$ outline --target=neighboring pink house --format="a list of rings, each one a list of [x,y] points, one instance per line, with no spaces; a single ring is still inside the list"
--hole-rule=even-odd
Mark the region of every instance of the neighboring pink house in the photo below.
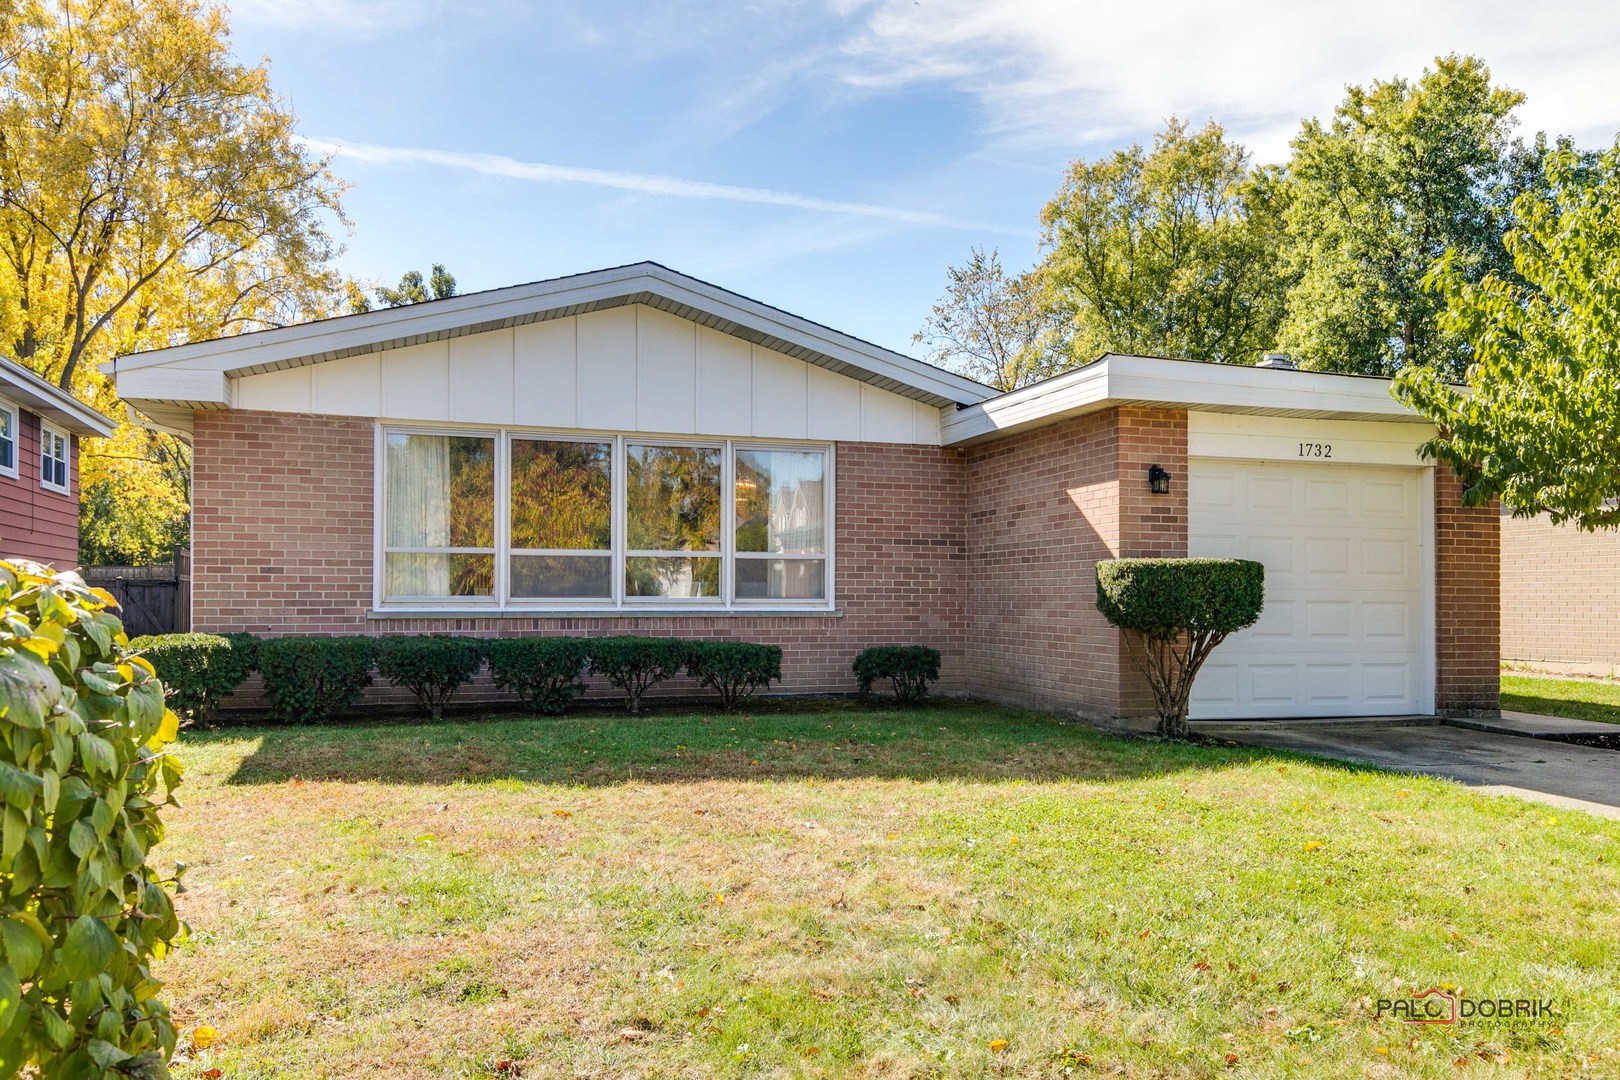
[[[16,363],[0,358],[0,558],[23,558],[70,570],[78,565],[78,439],[83,436],[111,436],[117,428],[111,420]]]
[[[1200,678],[1194,717],[1315,716],[1487,711],[1497,708],[1497,512],[1461,508],[1455,479],[1416,455],[1432,429],[1392,399],[1384,380],[1116,355],[1008,395],[662,267],[643,264],[129,356],[110,366],[122,397],[194,444],[193,623],[198,630],[292,633],[661,634],[780,643],[787,692],[847,692],[851,658],[870,643],[928,643],[944,653],[942,689],[1114,718],[1144,715],[1150,700],[1116,633],[1094,609],[1094,563],[1113,556],[1233,555],[1265,562],[1269,597],[1262,622],[1223,645]],[[1171,477],[1163,494],[1149,486],[1154,466]]]

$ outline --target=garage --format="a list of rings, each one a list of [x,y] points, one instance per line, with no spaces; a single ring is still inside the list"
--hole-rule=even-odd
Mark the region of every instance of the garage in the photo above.
[[[1189,554],[1254,559],[1266,567],[1266,604],[1260,622],[1225,641],[1207,663],[1195,687],[1191,716],[1195,719],[1315,717],[1426,714],[1433,711],[1430,561],[1426,540],[1432,515],[1424,484],[1432,475],[1427,469],[1313,460],[1289,462],[1192,458],[1188,470]],[[1312,440],[1299,453],[1317,453]]]

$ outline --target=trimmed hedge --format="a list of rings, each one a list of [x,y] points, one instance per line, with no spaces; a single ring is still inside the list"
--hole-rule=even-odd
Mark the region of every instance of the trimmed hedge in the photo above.
[[[1190,558],[1186,559],[1119,559],[1097,562],[1097,607],[1113,625],[1151,637],[1172,638],[1182,633],[1230,633],[1254,624],[1262,610],[1264,594],[1264,568],[1260,562],[1232,559]]]
[[[693,642],[688,645],[686,665],[687,674],[718,693],[725,708],[731,710],[758,690],[781,678],[782,649],[778,646],[738,642]]]
[[[461,686],[473,678],[482,667],[485,657],[485,642],[481,639],[448,635],[412,635],[380,638],[376,640],[375,655],[378,672],[394,686],[407,688],[433,720],[442,719],[444,707]]]
[[[891,682],[897,703],[914,704],[927,696],[929,682],[939,679],[940,655],[939,650],[924,646],[889,646],[865,648],[853,662],[852,669],[857,678],[860,694],[864,697],[870,696],[875,681],[886,679]]]
[[[1208,656],[1229,634],[1257,622],[1264,604],[1264,566],[1246,559],[1120,559],[1096,563],[1096,606],[1111,623],[1126,631],[1126,640],[1134,661],[1147,678],[1155,696],[1159,734],[1182,739],[1188,735],[1187,716],[1192,685]]]
[[[368,637],[336,636],[272,638],[261,642],[259,664],[273,720],[284,723],[318,723],[335,711],[354,703],[370,683],[376,640]]]
[[[187,633],[143,636],[130,642],[130,649],[140,653],[151,663],[166,689],[170,706],[194,722],[210,719],[222,697],[235,691],[256,666],[258,641],[251,634],[222,635]]]
[[[651,686],[681,672],[691,655],[691,643],[680,639],[623,636],[588,639],[589,665],[592,674],[606,677],[611,684],[623,690],[629,712],[634,716],[641,712],[641,697]]]
[[[568,637],[496,638],[485,643],[493,681],[500,688],[513,693],[534,711],[549,714],[560,714],[585,689],[580,679],[588,664],[587,639]]]

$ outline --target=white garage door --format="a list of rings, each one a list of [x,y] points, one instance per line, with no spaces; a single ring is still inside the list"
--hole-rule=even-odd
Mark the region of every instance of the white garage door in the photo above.
[[[1432,712],[1431,647],[1425,590],[1423,470],[1340,464],[1303,464],[1195,459],[1189,466],[1189,548],[1193,556],[1238,557],[1260,561],[1266,568],[1265,610],[1258,624],[1229,638],[1211,656],[1194,686],[1191,717],[1201,719],[1412,714]]]

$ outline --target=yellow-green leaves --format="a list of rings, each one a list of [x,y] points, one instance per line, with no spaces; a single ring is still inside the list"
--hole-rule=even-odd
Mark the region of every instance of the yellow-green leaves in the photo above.
[[[0,908],[0,1078],[30,1065],[40,1080],[70,1080],[109,1066],[129,1076],[163,1077],[177,1038],[148,965],[181,934],[165,884],[147,864],[151,847],[163,836],[158,811],[180,780],[179,763],[162,750],[178,735],[178,719],[165,705],[163,686],[145,660],[125,655],[127,640],[105,594],[88,589],[74,574],[55,575],[38,566],[0,561]]]

